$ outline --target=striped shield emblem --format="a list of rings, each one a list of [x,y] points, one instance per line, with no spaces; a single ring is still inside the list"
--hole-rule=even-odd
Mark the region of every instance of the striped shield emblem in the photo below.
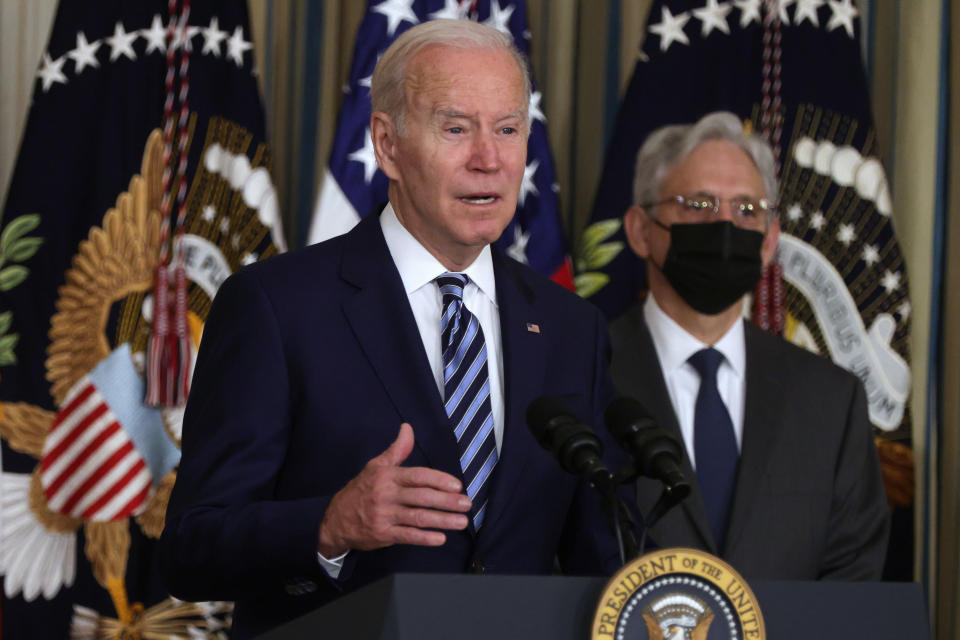
[[[178,462],[180,452],[164,433],[161,412],[142,404],[144,383],[133,366],[128,345],[124,344],[78,381],[66,395],[45,442],[41,464],[41,483],[50,509],[79,519],[99,521],[112,521],[138,514],[145,508],[156,482]]]

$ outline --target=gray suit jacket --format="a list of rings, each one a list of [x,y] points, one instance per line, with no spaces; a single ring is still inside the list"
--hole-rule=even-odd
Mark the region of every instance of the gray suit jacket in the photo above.
[[[746,328],[746,393],[741,458],[725,549],[717,549],[710,530],[703,501],[689,458],[684,454],[682,469],[694,487],[690,496],[647,531],[649,541],[660,547],[693,547],[719,555],[748,579],[812,579],[879,580],[887,546],[889,518],[863,387],[857,378],[826,360],[748,324]],[[620,393],[638,398],[662,428],[682,439],[650,333],[643,318],[642,305],[638,305],[611,325],[613,382]],[[647,515],[661,493],[659,482],[641,477],[637,484],[638,508]]]

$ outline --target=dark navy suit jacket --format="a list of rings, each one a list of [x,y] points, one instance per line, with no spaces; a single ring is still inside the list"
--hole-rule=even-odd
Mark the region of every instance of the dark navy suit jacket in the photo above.
[[[549,453],[537,445],[524,421],[528,403],[543,394],[559,395],[582,421],[596,425],[611,393],[607,369],[608,346],[605,323],[593,306],[495,250],[493,255],[502,338],[505,397],[505,426],[499,462],[494,472],[486,521],[480,531],[449,532],[445,546],[434,548],[399,545],[369,552],[350,552],[337,582],[329,579],[317,562],[318,527],[331,497],[395,439],[402,421],[412,424],[417,442],[405,465],[432,467],[461,478],[456,445],[398,272],[390,256],[375,214],[341,237],[245,268],[226,280],[216,297],[205,328],[184,423],[183,456],[169,506],[160,550],[167,584],[173,594],[187,600],[236,600],[234,631],[236,638],[257,634],[324,604],[344,592],[394,572],[465,572],[544,574],[559,566],[570,573],[612,573],[619,565],[616,548],[591,489],[563,471]]]

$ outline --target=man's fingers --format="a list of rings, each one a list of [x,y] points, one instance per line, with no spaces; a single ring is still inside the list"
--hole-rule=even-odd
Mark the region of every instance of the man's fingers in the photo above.
[[[468,525],[468,516],[460,513],[451,513],[437,510],[420,508],[406,508],[398,511],[395,521],[396,525],[412,527],[419,529],[460,530],[466,529]]]
[[[412,427],[407,423],[402,423],[397,437],[393,443],[381,454],[370,461],[373,465],[388,466],[398,466],[408,457],[412,450],[414,443],[414,436]]]
[[[458,493],[462,491],[462,484],[459,479],[447,473],[425,467],[406,467],[397,469],[396,483],[402,487],[427,487],[443,491]]]
[[[439,531],[432,531],[419,529],[412,527],[399,526],[394,529],[392,537],[395,544],[406,544],[422,546],[442,546],[446,541],[446,535]]]
[[[402,488],[398,491],[397,500],[399,504],[409,507],[415,507],[435,509],[450,512],[468,512],[471,506],[471,501],[465,494],[447,492],[424,487]]]

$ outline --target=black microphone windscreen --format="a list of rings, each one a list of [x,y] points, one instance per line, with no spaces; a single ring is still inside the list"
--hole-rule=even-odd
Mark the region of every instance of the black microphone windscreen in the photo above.
[[[651,415],[639,401],[632,397],[622,396],[611,402],[604,414],[605,421],[610,431],[615,437],[629,429],[631,424],[643,421],[653,422]]]
[[[553,396],[541,396],[531,402],[527,409],[526,416],[527,423],[537,440],[542,443],[548,431],[551,427],[551,422],[558,417],[568,417],[573,420],[571,413],[560,399]]]

